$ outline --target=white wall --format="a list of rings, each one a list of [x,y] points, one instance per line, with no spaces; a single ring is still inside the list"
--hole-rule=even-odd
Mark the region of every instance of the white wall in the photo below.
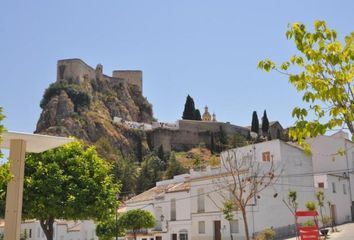
[[[353,175],[354,167],[354,144],[348,138],[347,134],[341,131],[340,131],[330,136],[320,136],[307,140],[311,147],[312,152],[313,156],[314,172],[321,174],[327,174],[325,173],[333,174],[338,176],[349,177],[347,184],[348,190],[348,194],[344,196],[339,197],[336,195],[332,196],[333,201],[337,198],[336,202],[342,202],[336,206],[347,210],[343,211],[338,208],[338,222],[343,222],[347,217],[349,212],[350,214],[350,203],[354,198],[354,173]],[[339,150],[344,150],[344,155],[337,154]],[[344,198],[343,201],[338,198]],[[349,205],[345,206],[342,204],[349,204]],[[338,190],[342,190],[342,186]]]
[[[137,203],[128,203],[126,207],[126,211],[139,208],[148,211],[155,216],[156,220],[158,221],[158,225],[161,224],[162,228],[162,232],[151,233],[153,237],[160,236],[164,239],[170,239],[172,233],[178,234],[182,231],[186,230],[190,240],[191,226],[190,191],[180,191],[178,192],[168,192],[163,194],[158,198],[148,201],[141,202]],[[176,220],[172,221],[171,218],[171,199],[176,199]],[[142,235],[138,236],[138,240],[145,238],[150,238],[150,235]],[[160,211],[157,211],[157,209],[162,209],[163,221],[161,219]],[[167,181],[165,182],[169,183],[172,181]],[[159,185],[160,185],[164,182],[160,182]]]
[[[68,221],[64,224],[60,224],[56,221],[53,226],[54,230],[54,240],[99,240],[95,233],[96,226],[92,220],[84,220],[76,222],[72,221]],[[32,221],[26,221],[21,224],[21,231],[23,234],[26,229],[27,235],[29,240],[46,240],[44,233],[40,225],[39,221],[34,220]],[[80,223],[79,231],[67,231],[71,227],[79,223]],[[59,221],[62,222],[64,221]]]
[[[291,231],[289,226],[294,224],[294,217],[283,202],[287,197],[289,190],[297,191],[299,206],[305,209],[305,202],[311,200],[315,200],[314,191],[313,175],[303,176],[297,176],[303,173],[312,173],[312,164],[311,157],[304,154],[302,150],[282,142],[278,140],[274,140],[233,150],[236,154],[237,159],[243,159],[244,155],[248,159],[261,163],[262,169],[267,169],[271,163],[262,161],[262,152],[269,152],[274,162],[276,170],[276,176],[283,174],[274,185],[269,187],[259,194],[261,199],[252,200],[253,206],[249,206],[247,210],[248,225],[250,234],[261,231],[266,227],[281,228],[285,231]],[[192,199],[192,231],[193,239],[213,239],[214,233],[214,221],[221,220],[222,239],[228,239],[229,235],[229,223],[225,220],[221,211],[223,198],[218,192],[212,192],[216,185],[213,181],[220,181],[211,178],[201,179],[199,175],[194,181],[192,173],[191,180],[191,196],[196,195],[199,188],[204,188],[204,192],[207,193],[205,199],[205,213],[197,213],[197,199]],[[235,213],[235,217],[239,223],[239,233],[234,236],[241,240],[244,233],[243,219],[240,213]],[[206,230],[205,234],[198,234],[198,221],[205,221],[205,226]],[[227,153],[223,153],[221,157],[226,158],[229,156]],[[225,182],[226,178],[222,176],[221,180]],[[278,196],[274,198],[276,192]],[[205,173],[206,177],[209,174]],[[211,202],[210,198],[214,199]]]
[[[327,175],[315,175],[315,186],[318,186],[319,181],[324,183],[324,188],[316,187],[316,191],[323,191],[325,198],[325,205],[323,211],[323,215],[330,216],[330,208],[328,202],[335,205],[336,216],[335,217],[335,224],[339,224],[350,221],[350,209],[349,186],[349,180],[345,178],[340,178],[335,176]],[[335,186],[335,191],[333,191],[333,183]]]

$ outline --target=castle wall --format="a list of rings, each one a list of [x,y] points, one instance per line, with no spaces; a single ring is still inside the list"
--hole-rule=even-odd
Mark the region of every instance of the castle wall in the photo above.
[[[137,86],[140,91],[142,92],[142,80],[143,76],[142,75],[142,71],[136,70],[116,70],[112,72],[112,77],[116,78],[120,78],[123,79],[129,84]]]
[[[65,79],[70,80],[70,79],[75,83],[80,83],[84,80],[84,76],[87,75],[90,79],[95,78],[95,70],[80,59],[66,59],[64,60],[59,60],[57,64],[57,81],[61,79]]]
[[[212,132],[216,132],[220,131],[220,125],[222,128],[226,133],[226,134],[230,136],[234,134],[234,133],[238,133],[244,135],[244,136],[248,136],[249,130],[246,128],[230,124],[231,123],[217,122],[196,121],[194,120],[180,120],[178,121],[179,129],[182,130],[192,131],[203,132],[208,131]]]
[[[208,122],[188,120],[180,120],[176,123],[180,128],[175,130],[164,128],[155,128],[150,132],[151,136],[152,145],[156,150],[162,145],[165,151],[169,152],[172,149],[176,151],[187,151],[194,147],[198,147],[200,144],[204,144],[209,147],[211,143],[211,132],[219,132],[221,127],[229,137],[236,133],[240,134],[247,137],[249,133],[248,129],[227,123],[217,122]]]
[[[142,91],[142,71],[136,70],[117,70],[113,72],[113,76],[111,77],[103,74],[103,66],[100,64],[97,65],[99,69],[95,69],[90,66],[80,59],[64,59],[58,61],[57,66],[57,80],[65,79],[74,83],[79,84],[84,81],[85,77],[89,80],[96,79],[106,79],[114,84],[119,84],[123,83],[131,85],[136,86],[141,93]]]

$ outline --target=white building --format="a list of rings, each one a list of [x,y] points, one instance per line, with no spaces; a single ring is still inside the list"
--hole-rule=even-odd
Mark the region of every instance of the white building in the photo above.
[[[177,176],[173,179],[160,182],[153,188],[131,199],[126,202],[126,211],[138,208],[150,211],[155,217],[157,221],[157,224],[155,228],[148,231],[142,231],[138,235],[138,240],[149,240],[153,239],[155,240],[170,239],[176,239],[187,240],[191,231],[190,189],[190,184],[187,180],[190,176],[187,174]]]
[[[56,220],[53,227],[54,231],[54,235],[53,239],[56,240],[99,240],[95,233],[96,226],[92,220],[72,221]],[[47,240],[38,220],[27,220],[21,223],[21,234],[22,236],[26,235],[28,240]],[[0,232],[3,232],[4,224],[2,221],[0,224]]]
[[[311,147],[314,172],[316,173],[315,180],[315,185],[318,190],[324,190],[326,201],[330,203],[327,207],[327,215],[332,215],[334,222],[338,224],[349,221],[354,219],[353,207],[354,191],[354,143],[348,139],[348,134],[342,131],[340,131],[330,136],[320,136],[307,140]],[[338,153],[342,151],[342,155]]]
[[[204,171],[192,171],[188,174],[177,176],[173,179],[160,182],[153,188],[137,196],[126,202],[127,210],[138,208],[150,211],[158,221],[156,228],[144,231],[138,236],[139,240],[155,240],[166,239],[179,240],[190,239],[195,240],[230,239],[230,227],[233,235],[239,239],[243,239],[245,234],[242,217],[239,212],[234,211],[235,219],[230,223],[225,220],[221,208],[226,191],[220,187],[220,181],[226,180],[225,168],[221,167],[216,169],[208,168]],[[276,167],[275,176],[282,175],[273,186],[266,189],[251,201],[247,214],[250,234],[257,233],[267,227],[272,227],[277,231],[278,236],[287,235],[293,233],[294,217],[284,203],[290,190],[298,193],[299,208],[305,209],[305,202],[315,200],[313,170],[311,156],[306,156],[301,149],[279,140],[274,140],[232,150],[220,156],[224,160],[232,153],[239,159],[256,162],[264,169],[273,162]]]

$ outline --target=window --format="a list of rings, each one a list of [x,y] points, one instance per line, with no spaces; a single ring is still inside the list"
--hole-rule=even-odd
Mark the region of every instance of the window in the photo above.
[[[198,224],[198,233],[201,234],[205,234],[205,221],[199,221]]]
[[[262,160],[265,161],[270,161],[271,155],[270,157],[270,152],[269,151],[267,152],[263,152],[262,155]]]
[[[176,199],[171,199],[171,211],[170,213],[171,217],[171,221],[175,221],[176,219]]]
[[[172,234],[172,240],[177,240],[177,234]]]
[[[197,205],[198,210],[197,208],[198,213],[203,212],[205,212],[205,203],[204,194],[204,190],[203,188],[199,188],[198,190]]]
[[[332,182],[332,192],[335,193],[336,193],[336,187],[335,182]]]
[[[188,240],[188,234],[186,233],[180,233],[179,236],[179,240]]]
[[[346,184],[343,184],[343,194],[346,195],[347,195],[347,191]]]
[[[324,188],[324,182],[318,182],[318,188]]]
[[[231,220],[230,223],[231,233],[234,234],[239,233],[239,225],[238,220]]]
[[[29,229],[29,238],[32,238],[32,229]]]

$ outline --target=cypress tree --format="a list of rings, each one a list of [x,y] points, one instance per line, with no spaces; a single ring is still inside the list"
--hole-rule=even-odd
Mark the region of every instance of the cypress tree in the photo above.
[[[269,128],[269,122],[266,111],[265,109],[264,112],[262,119],[262,131],[264,136],[266,136],[268,134]]]
[[[252,119],[251,132],[255,132],[255,133],[259,134],[259,122],[258,118],[257,113],[256,111],[253,111]]]
[[[182,119],[187,120],[195,120],[195,111],[196,111],[194,102],[193,98],[188,95],[186,99],[186,102],[184,108]]]
[[[219,151],[221,152],[225,150],[227,146],[228,140],[226,133],[222,127],[223,126],[219,126],[219,143],[220,143],[219,147]]]
[[[210,150],[212,154],[214,154],[216,150],[215,142],[214,133],[211,133],[210,149]]]
[[[198,110],[200,109],[196,109],[195,112],[195,120],[200,121],[202,120],[200,111]]]
[[[158,149],[157,155],[160,159],[162,161],[166,164],[164,165],[167,165],[165,156],[164,151],[162,143]]]
[[[170,179],[174,177],[173,176],[181,174],[188,172],[188,170],[183,167],[181,163],[177,160],[174,152],[171,152],[169,160],[169,164],[167,169],[165,173],[165,177],[166,179]]]

